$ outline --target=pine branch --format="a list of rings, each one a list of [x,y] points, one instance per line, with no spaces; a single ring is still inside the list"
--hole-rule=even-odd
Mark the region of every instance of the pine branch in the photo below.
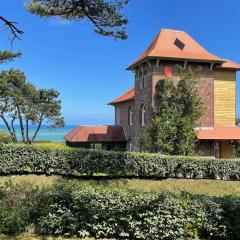
[[[22,56],[21,55],[21,53],[19,52],[14,53],[9,51],[0,51],[0,64],[5,62],[8,61],[12,61],[14,58]]]
[[[20,36],[24,33],[23,31],[16,27],[17,22],[10,21],[5,18],[2,16],[0,16],[0,19],[10,31],[12,33],[13,37],[12,41],[16,39],[16,38],[20,40],[21,40]]]
[[[27,10],[31,13],[37,15],[41,17],[50,17],[54,16],[71,21],[81,21],[85,19],[91,23],[94,27],[95,32],[104,36],[112,36],[119,39],[126,39],[127,37],[126,31],[125,27],[128,21],[120,11],[128,2],[130,0],[117,0],[113,1],[101,0],[51,0],[30,0],[30,3],[25,5]]]

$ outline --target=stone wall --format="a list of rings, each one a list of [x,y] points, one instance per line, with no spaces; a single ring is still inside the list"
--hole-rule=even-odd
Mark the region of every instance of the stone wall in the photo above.
[[[145,65],[144,65],[142,69],[138,69],[135,74],[135,109],[133,118],[134,120],[134,136],[132,144],[133,144],[132,150],[135,151],[141,151],[142,146],[141,145],[141,140],[144,136],[146,130],[149,126],[151,124],[152,116],[152,70],[147,64]],[[144,105],[145,109],[145,126],[142,126],[140,121],[141,113],[141,108],[142,104]],[[140,87],[141,75],[144,72],[146,72],[145,77],[144,75],[145,81],[145,86],[142,90]]]
[[[199,76],[201,80],[201,82],[199,86],[199,95],[200,95],[203,102],[204,109],[204,113],[202,117],[200,118],[199,122],[199,126],[202,127],[210,127],[214,126],[214,71],[211,71],[210,68],[209,64],[191,64],[191,67],[196,69],[197,70],[199,66],[201,67],[201,71],[199,72]],[[164,70],[166,66],[171,66],[173,70],[173,76],[178,82],[179,76],[177,72],[176,65],[177,64],[182,65],[184,64],[180,62],[173,63],[175,62],[168,62],[160,63],[158,68],[155,67],[154,70],[152,78],[152,100],[154,104],[154,99],[155,89],[156,83],[160,80],[164,79]]]
[[[116,104],[115,107],[115,124],[123,126],[126,135],[127,143],[127,150],[131,149],[130,148],[130,140],[133,141],[132,139],[134,138],[134,117],[132,126],[129,125],[128,120],[128,111],[130,106],[131,106],[133,113],[133,118],[134,116],[135,108],[134,104],[134,100],[130,100],[132,101],[128,101]]]

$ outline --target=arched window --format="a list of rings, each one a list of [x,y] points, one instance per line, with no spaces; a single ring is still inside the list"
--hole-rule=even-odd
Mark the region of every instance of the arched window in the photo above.
[[[129,106],[128,111],[128,125],[131,126],[132,126],[133,122],[133,113],[132,108],[133,107]]]
[[[139,77],[139,88],[142,89],[144,88],[144,81],[143,72],[140,72]]]
[[[142,75],[143,89],[147,87],[147,70],[144,70],[143,74]]]
[[[140,122],[141,126],[145,126],[145,107],[143,103],[140,108]]]

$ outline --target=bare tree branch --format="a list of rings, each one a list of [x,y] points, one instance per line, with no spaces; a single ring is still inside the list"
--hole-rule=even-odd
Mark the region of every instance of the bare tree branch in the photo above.
[[[13,37],[12,41],[16,39],[16,38],[20,40],[21,40],[20,36],[24,33],[23,31],[16,27],[17,22],[10,21],[5,18],[2,16],[0,16],[0,20],[4,23],[7,28],[9,28],[10,32],[12,33]]]

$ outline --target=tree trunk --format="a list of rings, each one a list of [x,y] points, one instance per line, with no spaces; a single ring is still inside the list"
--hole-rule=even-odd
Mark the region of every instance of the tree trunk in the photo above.
[[[11,126],[14,137],[17,143],[17,141],[16,132],[14,126],[14,122],[16,118],[13,118],[11,121]]]
[[[29,121],[27,118],[26,123],[26,133],[27,143],[30,144],[31,144],[31,141],[29,137]]]
[[[26,143],[25,134],[24,130],[23,121],[19,106],[17,106],[17,109],[19,120],[21,132],[23,142]]]
[[[1,117],[6,126],[9,133],[11,137],[13,142],[16,143],[17,141],[16,135],[14,133],[11,128],[9,124],[5,118],[6,117],[2,116]]]
[[[43,118],[41,115],[40,120],[38,126],[31,140],[32,143],[35,139],[41,127],[43,119],[41,118]]]

